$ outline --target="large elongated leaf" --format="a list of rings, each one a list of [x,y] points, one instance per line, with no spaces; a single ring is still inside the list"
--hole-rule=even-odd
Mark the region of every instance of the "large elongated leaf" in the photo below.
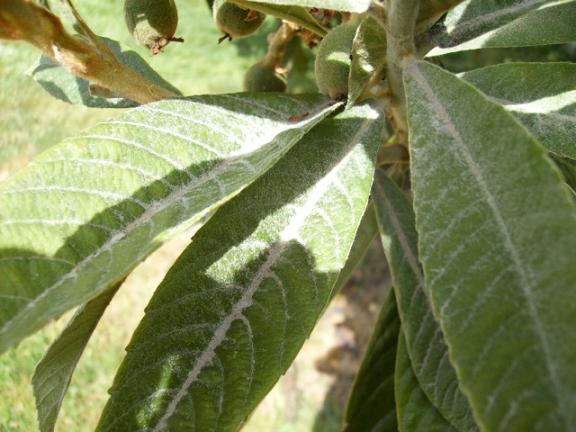
[[[576,64],[564,63],[508,63],[474,70],[463,74],[462,78],[471,83],[484,93],[503,105],[549,150],[560,155],[576,159]]]
[[[430,64],[415,61],[407,69],[406,77],[411,143],[412,176],[421,260],[435,315],[439,320],[450,350],[450,357],[481,427],[487,430],[514,432],[530,430],[569,431],[576,422],[576,303],[574,299],[576,272],[573,259],[576,248],[576,208],[557,171],[540,145],[504,109],[458,78]]]
[[[62,402],[77,364],[91,336],[107,307],[121,285],[117,284],[88,302],[78,310],[60,335],[52,344],[36,368],[32,381],[38,414],[39,427],[41,432],[53,432]]]
[[[394,294],[391,290],[385,299],[360,368],[356,376],[355,382],[346,408],[344,432],[397,432],[396,407],[394,393],[394,372],[400,323]]]
[[[330,9],[342,11],[355,12],[361,13],[367,10],[372,0],[251,0],[256,3],[265,3],[271,5],[278,5],[299,6],[309,8],[315,7],[318,8]]]
[[[162,102],[135,109],[115,120],[100,124],[79,137],[67,140],[48,151],[30,167],[0,186],[0,353],[67,309],[85,302],[124,277],[138,262],[149,254],[177,229],[193,223],[237,193],[267,170],[281,157],[314,125],[329,114],[335,107],[327,107],[325,99],[318,97],[294,98],[281,95],[221,95]],[[311,113],[303,122],[292,122],[289,117],[304,112]]]
[[[234,2],[243,7],[258,11],[285,20],[287,20],[320,35],[326,35],[327,31],[305,8],[297,6],[292,6],[280,4],[270,4],[270,2],[262,3],[256,1],[240,0],[234,0]]]
[[[576,0],[509,0],[510,6],[502,7],[503,2],[494,0],[487,0],[495,8],[491,12],[487,10],[476,15],[476,7],[480,8],[482,1],[472,1],[465,3],[451,12],[447,21],[448,27],[453,29],[446,34],[441,33],[433,37],[439,45],[447,48],[436,48],[429,53],[430,56],[441,55],[453,52],[486,48],[520,47],[566,43],[576,40],[576,29],[574,25],[576,21]],[[467,14],[467,7],[475,9],[473,13]]]
[[[147,308],[145,317],[136,331],[111,392],[111,398],[103,414],[98,430],[201,431],[235,431],[291,363],[327,302],[339,273],[344,266],[360,221],[367,204],[372,181],[376,149],[382,137],[383,116],[368,105],[346,112],[320,125],[304,138],[292,152],[256,183],[221,209],[197,234],[194,241],[166,276]]]
[[[400,432],[458,432],[458,430],[448,423],[427,397],[425,393],[421,389],[410,359],[405,339],[402,330],[398,338],[397,356],[395,367],[395,391],[397,407],[397,416]]]
[[[404,335],[414,371],[422,389],[438,410],[448,421],[462,431],[470,431],[477,430],[468,401],[460,389],[457,376],[448,358],[448,351],[441,328],[434,318],[430,302],[425,291],[424,277],[418,258],[417,243],[418,239],[412,206],[402,192],[382,171],[377,171],[374,190],[374,201],[379,224],[382,235],[382,241],[391,271]]]

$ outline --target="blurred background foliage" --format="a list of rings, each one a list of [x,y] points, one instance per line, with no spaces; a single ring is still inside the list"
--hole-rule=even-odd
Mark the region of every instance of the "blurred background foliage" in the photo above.
[[[384,258],[376,242],[361,267],[354,275],[348,285],[328,309],[294,364],[248,422],[246,431],[306,431],[325,432],[338,431],[344,403],[388,283]],[[177,0],[180,18],[177,36],[185,38],[185,44],[171,44],[162,55],[153,56],[133,41],[124,25],[121,0],[77,0],[76,5],[96,33],[119,41],[142,56],[165,78],[187,95],[242,91],[243,73],[266,53],[267,34],[278,26],[278,22],[270,17],[256,36],[218,45],[219,34],[212,22],[211,14],[205,0]],[[40,55],[32,47],[19,43],[0,43],[0,182],[24,166],[38,153],[67,137],[116,114],[110,110],[73,106],[52,98],[37,85],[28,74]],[[129,278],[104,316],[80,363],[63,406],[57,429],[63,431],[92,431],[107,399],[107,392],[133,330],[142,316],[144,307],[163,275],[189,241],[188,237],[172,241],[146,260]],[[34,367],[52,340],[64,326],[71,314],[68,313],[0,358],[0,431],[37,431],[31,380]],[[442,65],[453,72],[460,72],[491,64],[514,61],[576,61],[576,44],[558,46],[515,49],[495,49],[452,54],[438,59]],[[313,52],[296,40],[290,45],[287,67],[291,68],[289,90],[296,93],[316,91],[312,75]]]

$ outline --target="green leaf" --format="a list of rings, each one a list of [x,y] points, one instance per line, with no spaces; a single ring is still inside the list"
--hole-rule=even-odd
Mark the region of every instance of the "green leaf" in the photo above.
[[[559,155],[576,159],[576,64],[564,63],[509,63],[479,69],[464,73],[461,77],[501,104],[508,110],[549,150]]]
[[[509,6],[502,7],[503,1],[485,0],[492,4],[493,11],[489,8],[482,10],[480,1],[470,0],[451,11],[446,21],[448,32],[436,35],[432,38],[443,48],[437,48],[431,51],[427,56],[435,56],[454,52],[484,48],[520,47],[567,43],[576,40],[576,0],[508,0]],[[468,7],[473,9],[472,13],[468,14]]]
[[[508,432],[533,430],[569,431],[576,422],[576,318],[574,252],[576,248],[576,208],[558,173],[542,147],[499,105],[491,101],[470,85],[435,66],[422,62],[413,62],[406,70],[407,100],[410,129],[412,176],[420,255],[435,314],[440,323],[450,350],[450,357],[479,424],[483,430],[504,430]]]
[[[357,30],[352,49],[352,58],[350,71],[349,84],[348,106],[352,106],[365,91],[369,83],[371,78],[375,73],[383,78],[385,70],[386,46],[386,39],[385,30],[376,19],[368,16],[361,23]]]
[[[395,368],[395,390],[397,409],[397,416],[400,432],[457,432],[458,430],[448,423],[427,397],[420,387],[419,383],[411,363],[406,343],[402,330],[398,338],[397,354]]]
[[[178,260],[156,291],[130,344],[111,391],[111,397],[102,416],[98,430],[201,431],[236,431],[291,363],[329,300],[339,273],[345,264],[360,221],[367,205],[373,178],[375,153],[383,135],[384,116],[367,105],[352,109],[318,126],[269,172],[248,189],[226,205],[199,231],[191,245]]]
[[[564,158],[558,157],[553,157],[553,159],[556,164],[561,171],[564,177],[566,183],[569,188],[571,195],[572,193],[576,199],[576,161],[571,159]]]
[[[400,329],[400,321],[396,307],[396,301],[392,290],[385,299],[372,335],[361,365],[356,377],[346,409],[343,432],[397,432],[396,407],[394,393],[394,374],[398,337]]]
[[[67,103],[83,105],[90,107],[105,108],[122,108],[133,107],[139,104],[130,100],[117,97],[107,98],[96,95],[93,88],[88,81],[73,74],[66,68],[45,56],[41,56],[38,64],[31,73],[32,77],[52,96]],[[111,49],[122,63],[138,72],[144,77],[157,84],[178,94],[181,93],[165,80],[149,66],[147,62],[135,52],[124,50],[118,42],[107,38],[101,38]]]
[[[367,11],[372,0],[253,0],[254,3],[264,3],[270,5],[276,5],[299,6],[306,8],[319,8],[361,13]]]
[[[344,268],[342,269],[334,286],[332,297],[340,291],[348,281],[365,256],[378,231],[378,228],[372,203],[370,202],[359,225],[358,229]]]
[[[338,105],[327,106],[326,99],[319,96],[300,98],[269,94],[265,95],[225,95],[196,97],[184,100],[163,101],[132,110],[114,120],[100,124],[76,138],[68,139],[46,152],[29,167],[0,186],[0,335],[0,353],[68,309],[85,302],[123,278],[138,263],[178,230],[196,222],[233,196],[271,167],[312,127],[332,112]],[[312,113],[301,122],[290,121],[290,117],[305,112]]]
[[[115,286],[105,291],[81,307],[75,314],[58,338],[53,342],[40,362],[36,367],[32,381],[38,414],[39,428],[41,432],[53,432],[61,405],[78,362],[91,336],[107,307],[122,283]]]
[[[418,239],[412,206],[403,193],[382,171],[377,170],[373,195],[378,221],[382,235],[382,241],[391,271],[402,326],[413,368],[422,389],[429,399],[449,422],[459,429],[465,431],[478,430],[467,400],[460,389],[457,376],[448,356],[448,350],[440,327],[433,315],[429,299],[425,290],[424,278],[418,258],[417,243]]]
[[[233,0],[237,5],[261,12],[268,15],[274,16],[278,18],[292,22],[317,34],[323,36],[327,33],[327,29],[322,26],[305,8],[297,6],[291,6],[280,3],[270,2],[261,3],[257,1],[237,0]]]

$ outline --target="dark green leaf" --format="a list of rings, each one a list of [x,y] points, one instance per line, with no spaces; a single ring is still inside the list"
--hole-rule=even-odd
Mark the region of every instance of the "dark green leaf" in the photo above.
[[[406,70],[411,146],[412,177],[420,253],[435,315],[441,325],[459,379],[482,429],[512,432],[532,430],[571,431],[576,421],[576,303],[574,297],[576,270],[573,260],[576,243],[576,208],[556,169],[547,157],[547,153],[505,109],[490,100],[470,85],[435,66],[414,61]]]
[[[395,367],[395,390],[397,409],[397,417],[400,431],[405,432],[459,432],[449,423],[448,423],[430,401],[420,387],[418,380],[412,366],[408,352],[405,339],[401,330],[398,340],[397,355]]]
[[[107,307],[121,285],[119,283],[83,305],[75,314],[58,338],[53,342],[40,362],[36,367],[32,382],[38,415],[39,428],[41,432],[53,432],[61,405],[78,362],[91,336]]]
[[[417,237],[412,206],[402,192],[382,171],[377,171],[373,196],[384,248],[390,267],[405,339],[414,370],[423,391],[446,419],[457,428],[464,431],[477,430],[468,401],[460,389],[457,376],[449,359],[448,350],[441,330],[433,315],[429,299],[425,291],[424,277],[418,260]]]
[[[360,368],[356,376],[355,382],[346,408],[344,432],[397,432],[396,407],[394,393],[394,374],[398,337],[400,329],[400,322],[393,291],[390,291],[385,299]]]

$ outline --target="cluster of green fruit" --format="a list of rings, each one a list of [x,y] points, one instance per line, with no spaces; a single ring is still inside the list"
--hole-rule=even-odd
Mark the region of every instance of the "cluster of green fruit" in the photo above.
[[[126,0],[124,5],[125,19],[129,30],[137,41],[155,54],[159,53],[171,42],[183,40],[175,37],[178,21],[178,13],[174,0]],[[350,22],[335,27],[327,34],[319,45],[315,65],[315,76],[320,92],[334,99],[344,98],[348,92],[348,79],[350,68],[352,46],[356,30],[357,24]],[[213,5],[213,15],[216,25],[224,35],[221,40],[227,39],[231,40],[245,37],[254,33],[262,24],[266,17],[263,13],[243,8],[228,0],[216,0]],[[285,91],[287,86],[286,79],[275,70],[279,66],[265,57],[249,69],[245,76],[244,86],[246,91],[255,92]]]

